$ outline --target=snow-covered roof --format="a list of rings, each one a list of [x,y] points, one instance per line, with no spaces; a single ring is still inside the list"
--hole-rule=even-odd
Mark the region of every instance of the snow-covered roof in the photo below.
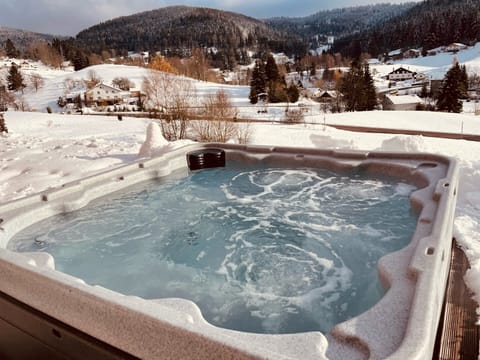
[[[395,74],[410,73],[414,74],[415,72],[412,71],[402,66],[399,67],[395,69],[391,72],[388,74]]]
[[[387,94],[386,96],[392,103],[396,105],[411,104],[421,103],[422,99],[416,95],[395,95]]]
[[[388,56],[394,56],[402,54],[402,50],[400,49],[395,49],[397,50],[390,51],[388,54]]]

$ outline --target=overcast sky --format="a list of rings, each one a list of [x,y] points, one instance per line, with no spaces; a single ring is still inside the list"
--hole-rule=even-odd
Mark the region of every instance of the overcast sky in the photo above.
[[[162,7],[174,5],[188,5],[214,8],[236,12],[257,18],[267,18],[277,16],[289,16],[289,17],[310,15],[321,10],[385,2],[389,0],[192,0],[188,1],[178,0],[81,0],[77,1],[67,0],[0,0],[0,26],[16,28],[57,35],[76,35],[79,31],[103,21],[120,16],[129,15],[142,11],[156,9]],[[405,0],[390,0],[393,3],[405,2]]]

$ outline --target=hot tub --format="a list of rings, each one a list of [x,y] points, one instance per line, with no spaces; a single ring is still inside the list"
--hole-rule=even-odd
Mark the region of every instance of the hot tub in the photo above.
[[[453,160],[435,155],[352,152],[338,152],[326,150],[239,146],[220,144],[188,146],[158,158],[130,165],[2,206],[0,269],[2,273],[1,290],[5,302],[13,310],[0,314],[7,334],[19,341],[35,344],[36,351],[53,351],[56,355],[86,352],[122,357],[163,358],[261,357],[275,359],[279,358],[382,359],[387,358],[410,359],[431,357],[443,302],[451,244],[451,237],[457,182],[457,167]],[[27,227],[59,214],[68,214],[109,193],[128,191],[134,185],[153,178],[161,181],[172,174],[188,173],[186,154],[200,154],[211,147],[225,151],[227,167],[232,163],[292,169],[307,169],[307,178],[315,168],[342,175],[362,173],[366,178],[393,177],[416,187],[410,195],[410,204],[418,216],[406,242],[378,261],[378,275],[385,291],[384,295],[352,318],[333,324],[333,328],[297,327],[302,332],[276,334],[278,312],[267,312],[257,309],[247,311],[261,312],[270,328],[263,334],[256,328],[224,326],[213,317],[206,321],[196,303],[183,299],[157,299],[118,288],[129,296],[99,286],[97,280],[81,279],[54,270],[54,258],[46,252],[17,253],[6,249],[9,240]],[[196,231],[186,229],[187,237],[195,241]],[[247,245],[242,251],[249,256],[256,251]],[[315,308],[309,317],[314,318],[323,308]],[[307,259],[301,257],[301,262],[311,264],[314,256]],[[285,254],[277,255],[278,269]],[[198,301],[205,315],[209,311]],[[305,280],[300,272],[298,282]],[[290,303],[284,310],[293,309]],[[306,324],[308,318],[298,321]],[[314,177],[314,183],[322,181]]]

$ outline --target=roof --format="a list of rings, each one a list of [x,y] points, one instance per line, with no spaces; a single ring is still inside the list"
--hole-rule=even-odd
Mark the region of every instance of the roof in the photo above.
[[[419,97],[416,95],[395,95],[387,94],[386,97],[391,103],[396,105],[409,104],[414,104],[421,103],[423,100]]]
[[[395,69],[391,72],[389,74],[406,73],[410,73],[414,74],[416,73],[412,71],[403,67],[398,67],[400,68]]]
[[[321,91],[318,95],[319,98],[336,98],[337,96],[337,92],[335,91],[324,90],[326,91]]]
[[[397,50],[390,51],[388,54],[388,56],[394,56],[402,54],[402,50],[400,49],[395,49]]]
[[[99,83],[92,88],[86,91],[89,92],[97,88],[105,88],[109,90],[113,91],[117,93],[123,92],[122,90],[115,87],[110,86],[103,83]]]

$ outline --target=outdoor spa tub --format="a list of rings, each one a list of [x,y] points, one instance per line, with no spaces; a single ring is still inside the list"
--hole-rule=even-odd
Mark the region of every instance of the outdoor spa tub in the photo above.
[[[458,180],[457,164],[450,158],[429,154],[367,152],[221,144],[193,144],[152,159],[131,164],[0,206],[0,356],[20,358],[78,358],[212,359],[233,358],[304,359],[431,359],[443,304],[452,244],[452,230]]]

